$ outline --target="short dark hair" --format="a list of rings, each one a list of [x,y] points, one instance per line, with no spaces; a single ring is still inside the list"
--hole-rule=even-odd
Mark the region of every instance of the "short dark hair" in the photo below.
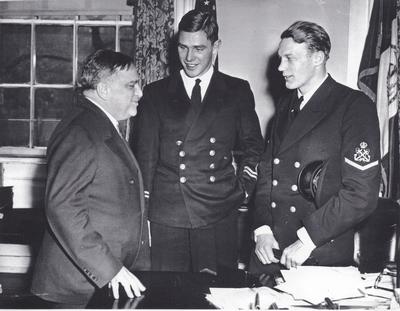
[[[314,52],[318,51],[322,51],[325,55],[326,60],[328,59],[331,47],[331,42],[328,34],[323,27],[315,23],[304,21],[298,21],[293,24],[281,34],[281,39],[287,38],[291,38],[297,43],[306,43],[310,51]]]
[[[114,50],[99,49],[92,54],[87,57],[84,62],[82,66],[81,74],[78,83],[78,89],[82,92],[86,90],[92,89],[96,88],[100,80],[113,74],[117,71],[124,70],[131,68],[131,66],[134,66],[134,62],[131,57],[122,53],[113,51]]]
[[[212,43],[216,42],[218,39],[218,25],[214,15],[210,12],[202,10],[191,10],[183,16],[179,24],[178,29],[179,31],[192,32],[196,32],[201,30],[205,32],[208,40]]]

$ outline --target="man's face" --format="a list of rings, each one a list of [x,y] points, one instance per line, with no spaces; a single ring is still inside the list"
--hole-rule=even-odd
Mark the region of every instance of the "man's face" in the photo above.
[[[285,84],[288,89],[299,89],[304,94],[313,86],[314,80],[316,77],[316,70],[317,64],[315,60],[314,53],[308,49],[306,43],[297,43],[291,38],[283,38],[279,45],[278,54],[281,60],[278,70],[281,71],[285,80]]]
[[[209,69],[217,55],[219,46],[219,41],[212,43],[208,40],[205,31],[190,32],[180,31],[179,35],[178,44],[178,52],[180,61],[187,76],[194,78],[203,74]]]
[[[108,101],[111,114],[118,120],[125,120],[137,114],[137,108],[139,99],[142,97],[142,92],[139,83],[139,77],[136,68],[132,66],[128,69],[115,72],[111,77],[109,77],[107,82],[109,95],[108,97]]]

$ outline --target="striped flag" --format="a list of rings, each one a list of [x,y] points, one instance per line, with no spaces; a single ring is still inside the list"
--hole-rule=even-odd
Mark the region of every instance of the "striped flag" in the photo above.
[[[215,20],[217,20],[216,11],[216,0],[196,0],[195,5],[195,9],[197,9],[211,12],[215,18]],[[218,55],[214,63],[215,70],[216,69],[218,69]]]
[[[359,70],[358,83],[358,87],[376,104],[379,120],[381,139],[382,175],[382,179],[380,195],[385,198],[399,199],[399,122],[400,84],[398,61],[399,59],[399,27],[398,23],[400,19],[400,0],[374,0],[370,23]]]
[[[214,17],[216,18],[216,0],[196,0],[195,7],[195,9],[205,10],[214,13]]]

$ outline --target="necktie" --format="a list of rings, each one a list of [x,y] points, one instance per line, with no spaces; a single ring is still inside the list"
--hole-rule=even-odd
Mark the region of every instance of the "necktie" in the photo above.
[[[201,79],[196,79],[196,82],[192,90],[191,98],[191,102],[194,107],[195,108],[199,108],[201,103],[201,89],[200,85]]]
[[[302,96],[295,101],[294,101],[290,107],[289,112],[288,121],[289,119],[289,125],[291,124],[299,112],[300,110],[300,106],[303,100],[303,96]]]

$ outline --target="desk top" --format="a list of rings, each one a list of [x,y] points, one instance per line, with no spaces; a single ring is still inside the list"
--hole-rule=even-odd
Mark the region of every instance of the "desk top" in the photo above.
[[[257,279],[243,271],[240,270],[236,271],[228,271],[222,272],[217,276],[206,273],[157,272],[135,272],[135,274],[147,288],[142,297],[132,300],[127,298],[125,294],[121,292],[119,301],[115,301],[109,293],[108,288],[104,288],[97,291],[92,298],[87,307],[97,309],[122,309],[126,308],[131,309],[137,308],[144,309],[211,309],[215,307],[206,300],[205,294],[209,292],[209,287],[249,287],[257,285]],[[29,293],[29,283],[30,276],[27,274],[12,274],[0,273],[0,282],[3,288],[3,294],[0,295],[0,308],[27,309],[46,308],[46,304],[35,296]]]

